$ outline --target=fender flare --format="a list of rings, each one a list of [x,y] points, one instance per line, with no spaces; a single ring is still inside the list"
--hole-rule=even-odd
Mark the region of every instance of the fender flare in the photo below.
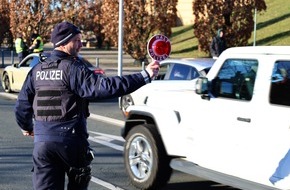
[[[166,109],[152,108],[148,106],[130,106],[129,109],[129,114],[124,126],[121,131],[121,135],[124,139],[125,138],[129,131],[135,126],[142,124],[154,124],[158,133],[160,136],[163,143],[168,154],[175,152],[177,150],[173,149],[171,151],[170,147],[174,147],[176,146],[171,146],[172,143],[178,144],[179,143],[183,143],[178,141],[177,142],[172,140],[175,136],[176,138],[176,133],[178,133],[178,126],[181,120],[179,112],[174,110]]]

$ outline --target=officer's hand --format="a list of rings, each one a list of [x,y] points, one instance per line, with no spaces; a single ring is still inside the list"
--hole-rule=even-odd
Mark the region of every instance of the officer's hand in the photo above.
[[[155,60],[152,61],[152,62],[147,65],[146,70],[149,74],[151,78],[152,78],[158,75],[159,70],[160,66],[159,62]]]
[[[29,131],[21,130],[24,136],[34,136],[34,135],[33,131]]]

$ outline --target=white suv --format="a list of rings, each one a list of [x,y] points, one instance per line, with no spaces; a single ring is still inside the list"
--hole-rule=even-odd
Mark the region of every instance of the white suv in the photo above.
[[[124,159],[128,176],[136,187],[143,189],[157,189],[165,185],[171,174],[172,169],[174,169],[227,185],[243,189],[254,190],[277,189],[290,189],[290,71],[290,46],[276,47],[239,47],[227,49],[216,61],[206,77],[198,78],[196,86],[186,90],[182,89],[165,89],[149,94],[145,104],[129,106],[127,110],[129,114],[121,135],[126,139]]]

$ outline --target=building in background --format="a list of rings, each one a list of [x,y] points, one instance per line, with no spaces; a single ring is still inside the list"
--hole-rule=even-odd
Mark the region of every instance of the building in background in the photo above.
[[[194,23],[194,18],[193,11],[192,6],[193,8],[193,1],[191,0],[178,0],[177,9],[177,15],[179,19],[178,18],[177,25],[180,26],[185,25],[189,25]]]

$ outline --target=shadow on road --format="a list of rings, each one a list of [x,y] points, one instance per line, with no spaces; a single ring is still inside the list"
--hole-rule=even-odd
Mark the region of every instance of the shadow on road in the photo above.
[[[238,189],[231,187],[220,184],[210,181],[196,181],[192,182],[183,182],[171,184],[169,184],[165,187],[160,190],[195,190],[193,189],[200,190],[238,190]]]

